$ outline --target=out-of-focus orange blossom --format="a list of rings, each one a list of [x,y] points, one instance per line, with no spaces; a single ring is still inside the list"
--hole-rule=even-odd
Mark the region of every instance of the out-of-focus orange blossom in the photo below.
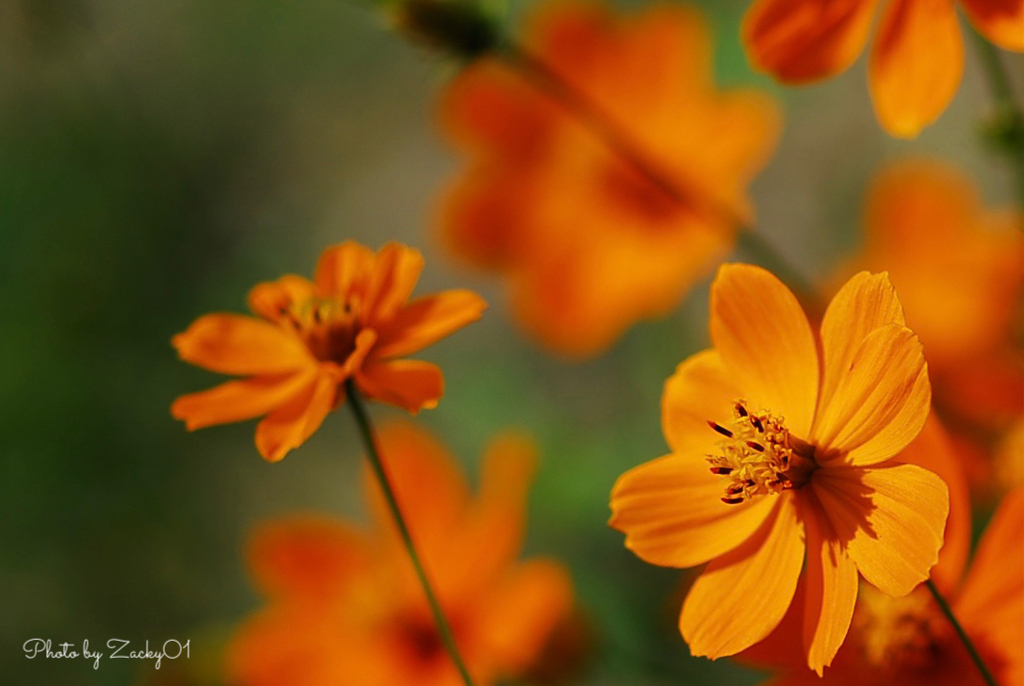
[[[229,682],[243,686],[322,686],[326,684],[371,684],[375,686],[455,686],[462,683],[433,624],[430,609],[376,482],[368,472],[365,484],[372,516],[369,531],[339,521],[312,517],[287,519],[269,524],[257,533],[249,547],[249,566],[258,585],[268,598],[268,607],[244,624],[229,651]],[[380,434],[381,453],[402,511],[468,669],[478,685],[493,684],[496,679],[521,675],[533,666],[555,628],[568,616],[572,600],[570,581],[562,566],[545,558],[516,562],[523,538],[526,494],[535,462],[531,443],[511,434],[495,440],[485,455],[479,492],[473,496],[448,451],[423,430],[407,424],[385,425]]]
[[[762,94],[751,91],[718,92],[711,80],[711,51],[708,27],[694,11],[679,6],[650,8],[633,17],[621,17],[595,4],[556,3],[540,5],[525,33],[524,48],[591,105],[622,135],[633,155],[622,155],[586,116],[556,99],[526,75],[498,59],[478,59],[451,83],[440,105],[441,126],[467,159],[462,173],[450,187],[441,204],[439,222],[445,244],[463,260],[504,276],[515,318],[545,345],[571,356],[593,355],[604,350],[638,319],[662,315],[676,305],[695,281],[705,276],[733,245],[736,217],[750,220],[746,185],[773,149],[781,123],[776,106]],[[672,191],[652,179],[666,180]]]
[[[957,170],[935,161],[915,160],[892,165],[876,178],[867,197],[864,248],[840,274],[862,269],[887,270],[904,306],[908,324],[919,336],[929,365],[935,407],[962,445],[959,453],[970,463],[969,475],[975,486],[992,486],[992,468],[985,458],[992,446],[1019,419],[1024,408],[1024,351],[1021,304],[1024,293],[1024,246],[1021,211],[1014,207],[991,209],[984,207],[972,182]]]
[[[877,8],[884,7],[869,60],[869,86],[876,114],[883,128],[894,136],[912,138],[941,115],[955,94],[963,72],[964,48],[954,0],[755,0],[744,20],[743,39],[753,65],[786,83],[797,84],[827,78],[845,71],[863,51]],[[1020,0],[961,0],[961,5],[974,26],[988,40],[1005,49],[1020,52],[1024,46],[1024,3]]]
[[[830,302],[816,336],[792,293],[769,272],[747,265],[724,265],[712,286],[710,330],[714,348],[688,357],[666,383],[662,407],[663,430],[672,453],[626,472],[613,488],[611,525],[626,534],[626,545],[646,562],[682,568],[708,563],[684,602],[679,627],[693,654],[715,658],[736,653],[765,638],[785,616],[807,558],[803,599],[802,660],[819,674],[830,663],[846,636],[857,596],[859,575],[889,595],[904,595],[925,579],[937,560],[948,512],[948,488],[939,476],[919,466],[892,460],[919,434],[931,409],[928,375],[920,344],[905,323],[899,300],[885,275],[857,274]]]
[[[313,281],[292,274],[252,288],[248,306],[259,318],[230,314],[204,315],[171,341],[182,359],[215,372],[246,376],[203,392],[181,396],[172,404],[171,412],[191,430],[265,415],[256,428],[256,445],[265,459],[277,462],[319,428],[328,413],[344,401],[343,385],[349,378],[368,397],[402,407],[411,412],[434,407],[444,388],[441,370],[431,363],[399,358],[422,349],[480,317],[487,304],[476,294],[463,290],[452,290],[407,302],[424,264],[419,251],[391,243],[375,254],[360,244],[348,242],[326,249],[319,261]]]

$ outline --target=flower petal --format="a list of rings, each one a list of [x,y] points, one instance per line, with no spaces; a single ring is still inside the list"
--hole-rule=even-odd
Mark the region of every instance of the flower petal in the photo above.
[[[988,40],[1005,49],[1017,52],[1024,50],[1024,4],[1019,0],[960,0],[971,21]]]
[[[711,474],[702,456],[673,454],[656,459],[633,468],[620,476],[612,491],[610,504],[613,513],[608,525],[626,534],[626,546],[645,561],[662,566],[687,567],[703,563],[736,548],[754,533],[771,511],[774,498],[764,497],[734,505],[722,503],[726,482],[722,477]]]
[[[964,59],[961,34],[952,0],[892,0],[887,7],[872,50],[869,65],[869,85],[876,113],[882,127],[894,137],[913,138],[944,111],[955,93],[962,75]]]
[[[454,554],[459,560],[452,566],[458,577],[452,581],[468,596],[472,594],[472,590],[494,582],[497,575],[513,563],[522,546],[526,517],[527,492],[536,468],[536,447],[526,437],[509,433],[497,437],[489,446],[484,456],[481,470],[479,495],[467,510],[463,525],[458,533],[449,537],[453,542]]]
[[[774,276],[762,268],[741,264],[728,264],[721,267],[712,286],[710,331],[712,339],[737,387],[743,390],[756,410],[764,409],[785,418],[787,428],[797,436],[807,436],[811,426],[817,397],[819,374],[816,344],[805,315],[793,294]]]
[[[312,382],[314,373],[311,369],[309,373],[303,372],[284,375],[254,377],[227,382],[208,390],[178,397],[171,406],[171,413],[177,419],[185,421],[187,430],[194,430],[214,425],[241,421],[260,416],[287,402],[297,394],[303,391]]]
[[[683,361],[672,376],[665,383],[662,399],[662,429],[667,442],[674,452],[679,452],[685,447],[692,450],[696,444],[706,444],[697,448],[694,458],[702,456],[714,450],[715,443],[722,438],[710,429],[708,421],[716,421],[723,424],[733,417],[735,403],[743,394],[732,384],[719,354],[716,350],[710,349],[695,354]]]
[[[408,299],[418,279],[424,264],[423,258],[419,251],[396,243],[389,243],[377,253],[367,288],[364,305],[367,325],[377,328],[384,322],[388,321]]]
[[[814,492],[840,540],[846,544],[848,554],[867,581],[889,595],[902,596],[929,577],[930,570],[937,562],[949,509],[948,488],[941,478],[918,465],[893,463],[865,469],[842,466],[820,468],[812,478]]]
[[[314,282],[321,295],[345,298],[352,294],[354,289],[364,289],[374,264],[374,255],[370,249],[353,241],[347,241],[341,244],[331,247],[324,251],[319,259],[315,272]]]
[[[436,365],[422,361],[401,359],[382,362],[365,363],[355,376],[360,389],[369,397],[401,407],[415,415],[420,409],[433,409],[443,392],[443,375]]]
[[[451,454],[432,434],[408,422],[392,422],[380,426],[379,435],[380,455],[401,510],[420,553],[428,558],[436,559],[448,549],[452,532],[457,530],[469,501],[468,487]],[[395,534],[396,544],[400,545],[392,516],[375,476],[368,467],[364,472],[364,489],[372,521],[377,531]]]
[[[786,0],[757,0],[745,16],[742,27],[742,36],[749,58],[757,69],[769,72],[785,83],[799,83],[827,77],[842,72],[854,62],[863,48],[878,0],[842,0],[827,2],[814,2]]]
[[[310,366],[315,362],[302,340],[284,329],[268,322],[248,316],[228,314],[209,314],[199,318],[184,332],[173,336],[172,343],[182,360],[215,372],[240,375],[269,375],[286,373]]]
[[[848,633],[856,601],[858,589],[858,578],[856,565],[847,555],[828,521],[823,521],[820,514],[810,507],[805,507],[803,516],[807,537],[807,568],[804,607],[803,640],[808,666],[821,676],[824,668],[830,665]]]
[[[374,354],[376,358],[398,357],[421,350],[453,332],[480,318],[488,304],[479,295],[467,290],[452,290],[418,299],[399,310],[395,317],[383,327]]]
[[[247,549],[248,566],[257,583],[266,594],[274,596],[291,596],[324,600],[339,596],[354,574],[369,573],[366,538],[346,524],[339,521],[316,517],[294,517],[266,523],[251,537]]]
[[[571,582],[565,570],[555,562],[546,560],[532,560],[515,567],[511,574],[494,588],[479,605],[479,654],[489,656],[500,674],[518,674],[536,660],[554,628],[569,612],[572,602]]]
[[[318,429],[335,403],[337,392],[337,381],[332,373],[321,373],[309,385],[305,391],[295,396],[288,402],[267,415],[259,424],[256,431],[256,444],[263,457],[272,462],[280,461],[291,449],[298,447]]]
[[[313,283],[302,277],[294,275],[286,275],[274,281],[259,283],[250,290],[247,301],[251,311],[272,322],[279,323],[288,323],[288,311],[294,304],[308,302],[315,294],[315,287]]]
[[[849,280],[839,291],[829,304],[821,323],[822,385],[818,403],[819,407],[827,407],[842,384],[860,346],[866,337],[876,329],[890,323],[905,325],[903,309],[887,274],[872,274],[860,272]]]
[[[693,655],[714,658],[735,654],[767,636],[780,622],[791,602],[803,562],[804,548],[802,527],[798,521],[793,500],[788,494],[778,498],[774,512],[754,535],[736,549],[710,562],[691,589],[684,604],[680,620],[680,629]]]
[[[810,440],[821,449],[818,461],[844,460],[849,464],[865,466],[889,459],[912,441],[920,431],[929,413],[931,399],[927,368],[918,338],[906,327],[895,324],[889,324],[875,330],[863,340],[851,359],[829,404],[821,408]]]
[[[999,620],[994,616],[1009,610],[1020,616],[1024,594],[1024,572],[1024,491],[1019,487],[1004,497],[987,526],[979,544],[970,570],[964,581],[962,592],[955,602],[959,617],[965,622],[980,627],[1010,627]],[[1019,627],[1020,622],[1015,622],[1013,626]],[[1019,641],[1016,645],[1019,654]]]
[[[918,437],[893,459],[897,462],[917,465],[940,477],[949,489],[949,516],[945,527],[944,540],[937,565],[931,570],[931,577],[942,591],[950,591],[956,587],[962,577],[970,550],[972,533],[970,497],[963,454],[955,449],[949,436],[933,412],[929,417]]]

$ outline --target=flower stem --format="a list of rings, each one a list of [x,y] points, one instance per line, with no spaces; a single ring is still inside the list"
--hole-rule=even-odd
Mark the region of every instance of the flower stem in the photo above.
[[[930,578],[925,583],[943,613],[951,624],[976,665],[985,682],[989,686],[999,686],[993,677],[970,639],[956,618],[947,602],[938,590]]]
[[[416,549],[380,456],[379,447],[375,432],[358,390],[352,380],[348,379],[345,383],[346,395],[352,409],[354,417],[367,451],[368,459],[374,471],[405,547],[428,601],[439,634],[443,644],[456,667],[465,686],[473,686],[473,681],[459,651],[450,626],[442,610]]]
[[[510,39],[505,39],[495,53],[514,68],[538,89],[558,103],[571,115],[586,126],[603,141],[608,148],[672,201],[700,212],[705,212],[739,228],[740,239],[754,256],[802,295],[807,301],[817,302],[817,292],[813,285],[774,248],[749,222],[737,209],[704,193],[695,192],[696,182],[671,177],[641,150],[636,145],[628,131],[623,128],[597,103],[562,77],[547,63]],[[678,177],[679,171],[673,169],[673,176]]]

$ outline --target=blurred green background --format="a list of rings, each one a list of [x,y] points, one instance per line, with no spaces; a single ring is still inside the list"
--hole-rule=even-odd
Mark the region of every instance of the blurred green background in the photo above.
[[[168,339],[208,311],[242,311],[249,286],[285,273],[309,274],[323,247],[352,237],[375,248],[396,239],[423,249],[428,264],[417,292],[454,287],[474,287],[493,304],[484,319],[422,354],[446,370],[447,392],[438,408],[418,417],[445,439],[471,472],[487,440],[504,427],[526,428],[538,441],[542,459],[532,496],[526,554],[558,554],[570,568],[595,643],[578,684],[754,683],[759,676],[727,663],[691,659],[675,628],[683,573],[647,566],[622,548],[622,536],[606,527],[608,493],[618,473],[665,452],[658,411],[662,383],[684,357],[707,344],[707,286],[691,293],[672,316],[637,325],[604,357],[579,364],[553,357],[522,337],[507,317],[496,281],[460,269],[438,250],[431,226],[434,197],[459,165],[432,122],[435,94],[456,67],[403,42],[371,8],[338,0],[170,0],[158,3],[123,0],[6,0],[0,4],[0,310],[0,447],[5,471],[0,483],[1,672],[5,684],[75,685],[175,684],[174,668],[217,679],[221,645],[235,624],[262,603],[247,581],[241,546],[254,523],[283,513],[317,511],[361,519],[359,447],[350,416],[340,411],[309,442],[278,465],[265,464],[254,448],[252,422],[189,433],[167,411],[174,396],[212,386],[217,378],[178,361]],[[943,156],[975,176],[989,204],[1007,203],[1018,194],[1006,167],[982,149],[976,129],[991,100],[969,44],[965,79],[950,110],[914,143],[892,141],[876,126],[868,101],[863,57],[847,75],[814,87],[784,91],[750,70],[739,44],[738,25],[748,0],[706,0],[703,4],[717,31],[716,70],[723,85],[757,84],[780,96],[788,112],[779,152],[752,187],[761,229],[783,253],[818,278],[856,244],[864,186],[883,161],[912,153]],[[26,660],[21,645],[34,636],[96,646],[113,637],[154,644],[191,638],[191,658],[154,671],[150,661],[103,661],[96,671],[85,660]],[[376,419],[398,414],[374,404]]]

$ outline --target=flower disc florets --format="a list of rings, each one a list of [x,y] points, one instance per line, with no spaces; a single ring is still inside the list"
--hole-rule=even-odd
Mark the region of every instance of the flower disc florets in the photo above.
[[[784,425],[783,419],[767,412],[755,413],[749,411],[744,400],[735,402],[733,419],[727,427],[708,420],[711,428],[726,438],[717,444],[721,453],[707,456],[711,473],[729,477],[730,482],[722,501],[728,504],[739,504],[756,496],[780,492],[805,485],[816,467],[812,446],[791,435]]]

